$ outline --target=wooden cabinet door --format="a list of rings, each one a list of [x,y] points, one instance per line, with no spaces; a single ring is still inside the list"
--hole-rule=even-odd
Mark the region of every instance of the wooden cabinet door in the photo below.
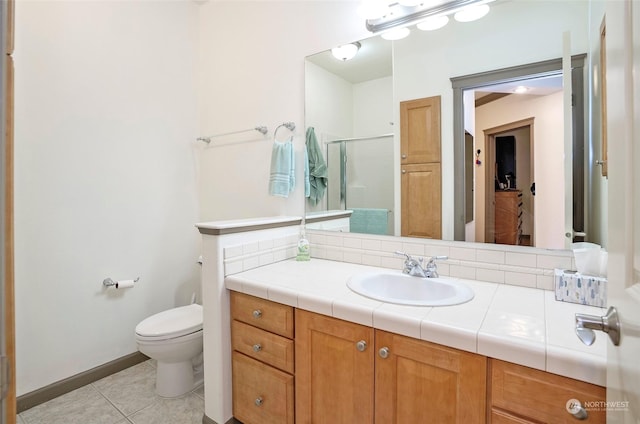
[[[605,388],[588,383],[530,368],[494,359],[490,360],[492,423],[504,423],[494,417],[515,416],[525,417],[537,423],[561,424],[559,423],[571,424],[579,421],[568,412],[566,407],[568,402],[574,399],[582,403],[588,411],[588,418],[579,422],[593,423],[606,423],[606,409],[600,406],[605,403],[606,396]],[[596,407],[589,407],[592,402]]]
[[[486,381],[487,359],[483,356],[379,330],[376,331],[375,424],[411,424],[416,423],[427,424],[458,423],[463,424],[484,423],[486,419]],[[382,348],[387,354],[380,354]]]
[[[432,97],[400,102],[401,138],[401,165],[421,163],[441,162],[441,129],[440,125],[441,117],[441,101],[440,96]]]
[[[373,423],[374,363],[374,332],[372,328],[297,309],[295,313],[295,357],[296,379],[295,389],[296,403],[296,424],[340,424],[362,424]],[[364,342],[366,346],[363,351],[358,350],[357,342]]]
[[[401,165],[401,208],[402,212],[401,221],[401,235],[407,237],[418,237],[436,239],[441,239],[442,218],[441,193],[441,168],[440,163]]]

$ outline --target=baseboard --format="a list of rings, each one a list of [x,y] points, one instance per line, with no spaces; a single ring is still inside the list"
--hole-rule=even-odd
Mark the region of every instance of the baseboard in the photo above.
[[[205,414],[204,416],[203,414],[202,424],[219,424],[210,418]],[[242,422],[238,421],[233,417],[229,419],[225,424],[242,424]]]
[[[17,397],[17,412],[19,413],[69,392],[91,383],[105,377],[118,372],[149,359],[147,356],[139,352],[135,352],[86,371]]]

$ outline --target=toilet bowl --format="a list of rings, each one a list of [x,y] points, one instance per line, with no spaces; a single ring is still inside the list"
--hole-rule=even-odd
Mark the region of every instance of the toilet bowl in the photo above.
[[[157,361],[156,376],[156,393],[160,396],[169,398],[180,396],[192,390],[202,383],[203,377],[202,357],[203,345],[202,327],[203,321],[202,305],[192,304],[187,306],[178,307],[155,314],[141,321],[135,328],[136,340],[139,351]]]

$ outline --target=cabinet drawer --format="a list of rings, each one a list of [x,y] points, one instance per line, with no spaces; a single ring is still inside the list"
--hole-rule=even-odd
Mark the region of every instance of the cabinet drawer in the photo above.
[[[292,307],[244,294],[231,291],[231,318],[237,320],[288,338],[293,338],[294,332],[294,315]]]
[[[294,341],[251,326],[247,324],[234,320],[232,323],[232,349],[289,373],[293,373],[294,369]]]
[[[584,406],[586,402],[605,401],[605,388],[584,382],[541,371],[497,360],[491,360],[491,401],[494,411],[498,408],[526,418],[546,423],[560,424],[561,423],[574,424],[578,421],[566,410],[567,402],[573,399],[580,401]],[[586,406],[588,417],[584,422],[595,423],[606,423],[606,412],[597,408],[590,408]],[[495,421],[499,423],[506,421]]]
[[[233,387],[233,416],[245,424],[294,424],[294,378],[290,375],[257,361],[237,352],[233,352],[232,357]]]
[[[514,416],[503,411],[494,408],[491,412],[491,419],[490,423],[493,424],[535,424],[534,422],[518,417]]]

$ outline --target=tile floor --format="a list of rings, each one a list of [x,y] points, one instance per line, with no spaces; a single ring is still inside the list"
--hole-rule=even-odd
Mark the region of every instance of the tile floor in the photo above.
[[[204,390],[202,386],[184,396],[174,399],[164,399],[155,394],[155,363],[149,360],[102,379],[18,414],[17,424],[201,424],[204,411]]]

